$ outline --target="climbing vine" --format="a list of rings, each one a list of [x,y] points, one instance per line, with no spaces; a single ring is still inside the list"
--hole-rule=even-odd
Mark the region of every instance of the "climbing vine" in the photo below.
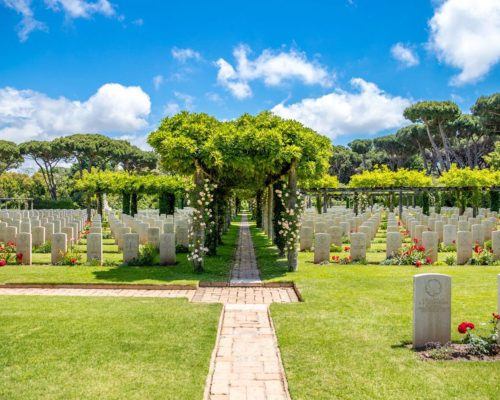
[[[288,207],[288,200],[290,196],[290,191],[287,185],[283,183],[283,188],[275,191],[277,196],[281,201],[284,210],[281,214],[281,219],[277,222],[280,228],[279,233],[285,241],[288,250],[293,251],[296,245],[301,223],[301,218],[304,208],[304,198],[298,190],[297,193],[297,197],[295,207],[291,208]]]
[[[195,270],[201,270],[203,267],[203,260],[209,249],[205,245],[205,238],[207,233],[211,231],[214,227],[212,204],[214,200],[214,192],[218,185],[211,183],[207,178],[199,182],[194,188],[191,194],[191,200],[188,205],[192,204],[193,209],[192,214],[192,223],[189,232],[189,253],[188,258],[193,264]]]

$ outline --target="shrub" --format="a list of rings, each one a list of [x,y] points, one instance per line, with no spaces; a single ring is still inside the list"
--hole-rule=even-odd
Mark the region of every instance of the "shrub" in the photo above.
[[[62,257],[60,261],[56,265],[63,266],[73,266],[79,264],[81,261],[81,255],[75,252],[71,251],[67,251],[64,253],[61,252]]]
[[[47,241],[43,244],[38,246],[34,246],[33,249],[33,253],[41,253],[46,254],[51,252],[51,242],[49,241]]]
[[[159,261],[159,249],[152,244],[146,244],[140,248],[138,257],[127,264],[133,266],[151,266],[157,264]]]
[[[33,208],[36,209],[78,209],[79,207],[72,199],[68,198],[56,200],[47,199],[35,198],[33,202]]]

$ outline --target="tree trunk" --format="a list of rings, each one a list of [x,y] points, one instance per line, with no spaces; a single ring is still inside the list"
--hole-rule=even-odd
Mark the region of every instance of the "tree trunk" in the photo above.
[[[258,190],[256,193],[256,216],[255,214],[256,222],[256,227],[258,228],[262,228],[262,190]]]
[[[131,195],[131,216],[135,216],[138,212],[138,196],[137,192],[133,192]]]
[[[289,189],[288,208],[290,210],[295,210],[297,202],[297,177],[296,164],[297,162],[294,158],[291,165],[288,176],[288,185]],[[288,246],[288,255],[287,253],[288,267],[289,271],[293,272],[298,270],[298,234],[296,234],[292,244]]]
[[[97,199],[97,211],[99,215],[103,216],[103,196],[102,192],[98,192],[96,193]]]
[[[128,215],[130,215],[131,211],[130,204],[131,206],[131,194],[128,192],[122,192],[122,213]]]
[[[427,121],[424,121],[429,140],[431,144],[433,150],[439,163],[441,164],[441,168],[443,168],[447,171],[448,167],[445,163],[441,153],[434,140],[430,131]]]

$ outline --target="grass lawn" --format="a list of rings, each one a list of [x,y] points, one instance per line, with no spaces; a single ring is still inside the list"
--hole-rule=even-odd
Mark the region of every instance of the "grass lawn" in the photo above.
[[[50,266],[50,254],[33,253],[33,266],[7,266],[0,268],[0,283],[122,283],[145,284],[195,284],[199,281],[227,281],[237,242],[240,223],[240,218],[233,221],[229,230],[223,237],[224,244],[218,247],[216,256],[207,257],[205,261],[205,272],[201,274],[194,273],[191,263],[187,259],[187,254],[177,254],[178,263],[174,266],[158,266],[154,267],[106,266],[101,267],[87,266]],[[104,258],[111,261],[122,262],[122,257],[112,239],[106,239],[103,244]],[[87,248],[83,245],[76,247],[85,253]]]
[[[497,311],[497,276],[500,272],[500,267],[462,266],[428,266],[418,269],[413,267],[368,265],[350,266],[317,266],[312,263],[313,253],[300,253],[298,273],[286,273],[286,260],[277,258],[276,251],[262,233],[252,227],[252,233],[263,280],[295,280],[305,300],[305,303],[289,305],[273,304],[271,310],[293,399],[465,399],[500,399],[500,363],[420,361],[416,354],[401,345],[412,341],[412,276],[419,273],[434,272],[452,275],[452,328],[465,320],[477,323],[489,320],[493,311]],[[454,341],[460,340],[460,336],[455,330],[451,336]],[[479,329],[490,330],[489,325]]]
[[[215,342],[221,305],[192,304],[180,299],[0,296],[0,399],[21,399],[198,399],[202,398],[212,350]]]

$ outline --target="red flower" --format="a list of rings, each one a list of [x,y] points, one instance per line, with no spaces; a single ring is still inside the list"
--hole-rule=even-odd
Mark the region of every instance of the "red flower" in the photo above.
[[[2,267],[6,265],[6,260],[4,259],[0,259],[0,267]]]
[[[479,244],[476,244],[474,247],[474,252],[477,254],[481,253],[483,249],[482,248]]]
[[[71,263],[74,264],[76,264],[77,260],[75,257],[72,257],[71,259]]]
[[[349,246],[345,246],[344,249],[345,253],[346,252],[350,250],[350,247]]]
[[[15,242],[11,241],[9,241],[5,244],[8,246],[15,246]]]
[[[493,319],[500,320],[500,314],[494,313],[492,313],[493,317]]]
[[[433,263],[432,262],[432,258],[428,257],[426,259],[426,263],[429,264]]]
[[[456,244],[456,240],[452,240],[452,244]]]
[[[415,244],[419,242],[418,238],[413,238],[413,241]]]
[[[418,251],[423,252],[425,251],[425,247],[423,246],[418,246],[417,249]]]
[[[420,267],[422,264],[423,263],[419,260],[418,259],[415,263],[416,267]]]
[[[5,250],[5,248],[4,247],[0,247],[0,252],[6,251]]]
[[[23,254],[20,252],[16,254],[16,257],[17,261],[20,261],[18,262],[22,261],[23,257]]]
[[[458,325],[458,332],[462,334],[466,334],[469,329],[471,330],[475,328],[475,326],[473,323],[467,322],[462,322],[462,323]]]

